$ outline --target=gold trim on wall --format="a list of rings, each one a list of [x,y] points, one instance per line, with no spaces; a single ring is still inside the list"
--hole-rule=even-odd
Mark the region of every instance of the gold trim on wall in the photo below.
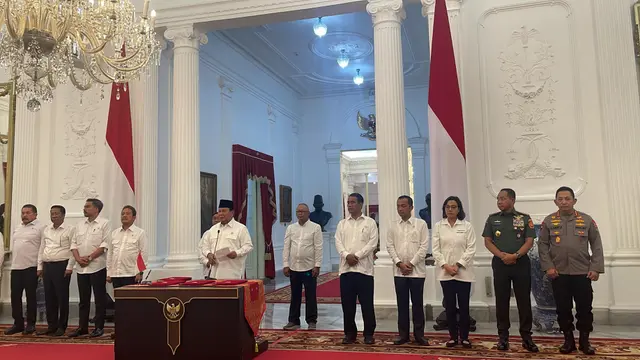
[[[0,96],[9,96],[9,114],[7,140],[7,164],[5,190],[4,232],[3,236],[4,240],[4,246],[5,252],[9,252],[10,244],[11,225],[12,197],[13,171],[15,126],[16,110],[16,104],[15,85],[13,81],[8,83],[0,83]]]

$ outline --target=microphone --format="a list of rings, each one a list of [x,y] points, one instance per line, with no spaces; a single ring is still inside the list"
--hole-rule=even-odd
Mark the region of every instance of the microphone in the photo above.
[[[152,282],[148,281],[147,281],[152,271],[151,269],[150,269],[146,276],[143,280],[142,282],[141,280],[141,284],[148,284]]]
[[[219,240],[220,232],[220,228],[219,230],[218,228],[216,241],[213,252],[214,256],[217,249],[217,245]],[[213,265],[209,267],[209,271],[207,277],[206,275],[205,279],[209,280],[213,279],[211,277],[211,273],[213,266]],[[214,278],[213,280],[215,280]]]

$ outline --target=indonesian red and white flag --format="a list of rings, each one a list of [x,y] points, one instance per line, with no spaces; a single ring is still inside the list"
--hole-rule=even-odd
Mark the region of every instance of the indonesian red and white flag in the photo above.
[[[428,118],[429,130],[431,189],[431,197],[433,209],[440,209],[445,199],[449,196],[458,196],[468,209],[468,196],[466,166],[466,153],[462,104],[457,72],[454,50],[446,4],[446,0],[436,0],[431,47],[430,75],[428,100],[429,110]],[[437,222],[440,216],[432,216],[433,222]]]
[[[135,206],[134,158],[132,118],[128,84],[124,83],[118,84],[113,83],[112,87],[106,132],[106,139],[107,147],[105,177],[104,216],[109,219],[114,229],[121,226],[120,216],[122,208],[126,205]],[[139,270],[144,271],[146,267],[140,253],[137,260]]]

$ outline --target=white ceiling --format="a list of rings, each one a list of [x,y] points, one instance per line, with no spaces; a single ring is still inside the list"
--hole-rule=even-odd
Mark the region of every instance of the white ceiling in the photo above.
[[[222,34],[277,76],[303,98],[358,91],[373,88],[374,70],[373,37],[372,19],[366,12],[359,12],[326,17],[321,18],[328,28],[328,34],[319,39],[313,32],[313,25],[317,22],[317,18],[245,28],[222,30]],[[405,85],[409,87],[427,85],[429,65],[428,27],[426,19],[421,16],[421,4],[408,4],[406,8],[407,17],[402,26],[402,37]],[[345,69],[340,68],[336,61],[343,48],[351,60]],[[358,68],[366,81],[360,86],[355,85],[352,80]]]

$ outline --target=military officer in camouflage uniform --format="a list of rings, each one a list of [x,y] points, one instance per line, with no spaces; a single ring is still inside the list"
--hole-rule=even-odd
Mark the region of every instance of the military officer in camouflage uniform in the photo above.
[[[603,249],[599,231],[595,222],[589,215],[577,211],[573,208],[576,202],[574,191],[568,187],[562,187],[557,190],[555,203],[560,210],[546,217],[542,225],[539,236],[539,253],[542,268],[552,280],[552,288],[556,303],[558,324],[565,337],[565,341],[559,352],[567,354],[577,350],[573,333],[574,329],[572,308],[575,300],[577,321],[576,327],[580,334],[579,341],[579,350],[588,355],[595,355],[595,349],[590,345],[589,335],[593,330],[593,317],[592,310],[593,292],[591,283],[598,280],[599,274],[604,273],[604,260]],[[592,255],[589,253],[590,246]]]
[[[535,236],[534,225],[529,215],[515,211],[514,206],[516,198],[515,190],[510,189],[502,189],[497,196],[497,204],[500,211],[489,216],[486,222],[482,236],[484,237],[486,247],[493,255],[492,264],[496,304],[496,314],[499,339],[497,346],[498,350],[505,351],[509,349],[509,335],[510,321],[509,317],[511,289],[512,282],[518,309],[520,325],[519,331],[522,338],[522,347],[531,352],[539,352],[538,348],[532,339],[532,312],[530,295],[531,291],[531,263],[527,254],[533,245],[533,240]]]

